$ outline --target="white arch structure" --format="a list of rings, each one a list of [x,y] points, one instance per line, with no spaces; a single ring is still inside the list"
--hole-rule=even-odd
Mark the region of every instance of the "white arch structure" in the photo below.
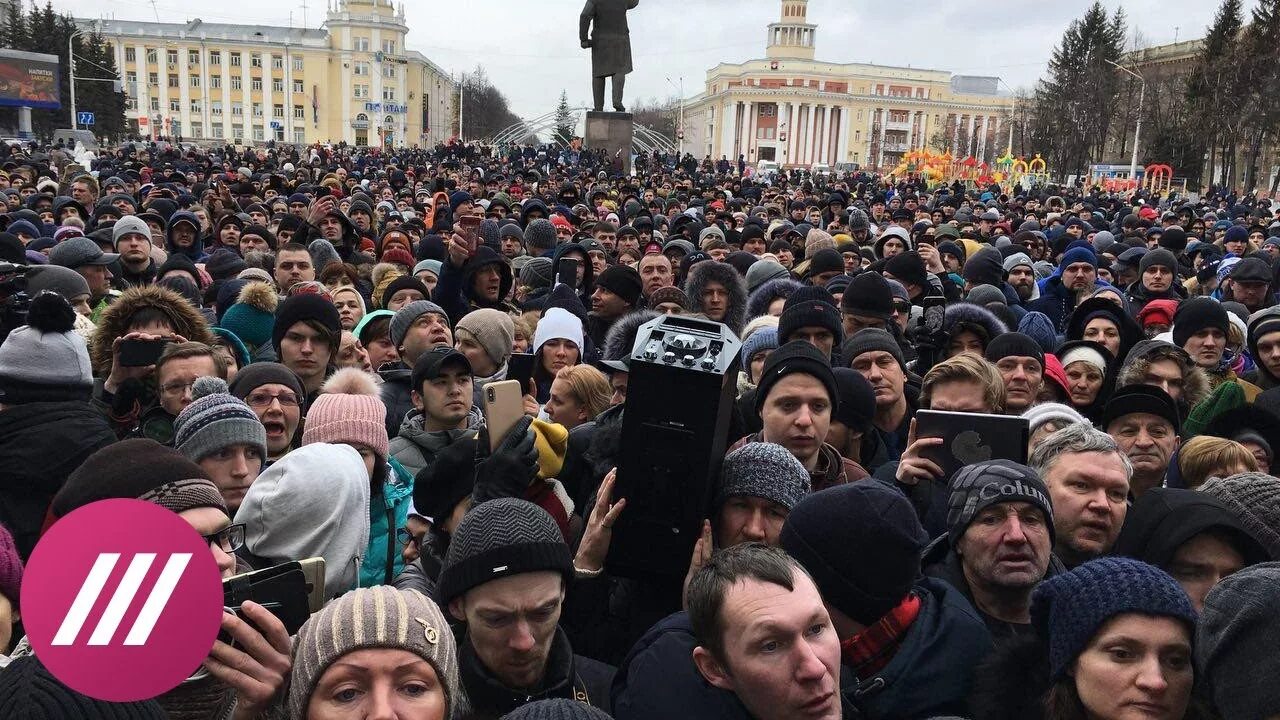
[[[536,134],[555,127],[557,110],[553,110],[540,116],[512,124],[495,134],[491,142],[496,145],[514,142],[530,134]],[[644,125],[635,124],[633,138],[633,151],[638,152],[649,153],[655,150],[675,154],[678,148],[674,140],[663,135]],[[584,106],[570,109],[575,126],[579,118],[579,114],[590,109]]]

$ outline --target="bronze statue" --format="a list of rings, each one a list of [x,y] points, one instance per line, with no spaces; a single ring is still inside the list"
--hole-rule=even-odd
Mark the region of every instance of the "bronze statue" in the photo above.
[[[626,75],[632,71],[631,48],[626,13],[638,5],[639,0],[586,0],[580,19],[580,35],[581,47],[592,49],[592,64],[594,107],[595,111],[603,111],[605,79],[612,76],[612,96],[614,111],[625,112],[622,100]],[[588,34],[594,22],[594,34]]]

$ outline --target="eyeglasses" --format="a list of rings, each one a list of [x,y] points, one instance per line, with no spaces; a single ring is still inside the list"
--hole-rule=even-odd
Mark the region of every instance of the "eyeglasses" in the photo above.
[[[421,549],[422,538],[412,533],[406,528],[397,528],[395,537],[401,546],[406,546],[412,544],[416,549]]]
[[[215,533],[202,536],[211,548],[216,543],[224,552],[232,553],[243,547],[245,540],[245,532],[246,526],[242,524],[232,524]]]
[[[296,407],[300,404],[298,398],[294,393],[284,392],[275,395],[265,392],[251,393],[244,401],[251,407],[256,408],[266,408],[270,406],[273,401],[278,401],[282,407]]]
[[[189,382],[180,382],[168,383],[160,387],[162,394],[173,397],[184,395],[187,391],[193,387],[194,380]]]
[[[908,301],[893,301],[893,308],[895,313],[904,314],[909,314],[912,309],[912,304]]]

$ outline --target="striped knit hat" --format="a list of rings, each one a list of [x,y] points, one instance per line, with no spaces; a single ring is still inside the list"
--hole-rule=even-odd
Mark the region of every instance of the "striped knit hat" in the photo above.
[[[307,412],[302,444],[328,443],[366,446],[385,460],[389,450],[389,441],[385,425],[386,407],[379,396],[378,389],[371,375],[355,368],[347,368],[338,371],[324,384],[319,395]]]
[[[482,503],[466,514],[453,535],[439,577],[438,596],[442,603],[448,603],[475,587],[489,581],[512,575],[541,571],[561,572],[567,584],[574,575],[569,549],[554,519],[546,510],[526,500],[503,498]]]
[[[328,604],[303,624],[293,645],[291,674],[287,701],[290,717],[304,717],[311,697],[322,675],[331,664],[353,651],[381,648],[403,650],[419,656],[433,667],[444,691],[446,702],[444,717],[461,716],[460,709],[465,709],[466,702],[461,689],[455,639],[439,606],[416,590],[377,586],[350,591]]]
[[[263,425],[246,403],[230,394],[226,383],[217,377],[200,377],[193,384],[192,391],[193,401],[178,416],[174,423],[174,447],[195,463],[224,448],[235,445],[249,445],[258,449],[261,458],[267,458],[265,430]]]

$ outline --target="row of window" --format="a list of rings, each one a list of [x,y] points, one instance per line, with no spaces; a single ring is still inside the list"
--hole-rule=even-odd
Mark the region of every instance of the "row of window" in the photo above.
[[[201,125],[197,123],[194,127],[196,133],[195,137],[211,137],[215,139],[226,139],[225,131],[222,125],[213,125],[210,133]],[[235,142],[242,142],[245,138],[243,125],[233,125],[231,137]],[[266,141],[266,129],[259,127],[254,127],[251,133],[253,141]],[[292,134],[292,142],[296,144],[302,144],[306,143],[304,130],[294,130]],[[174,134],[182,134],[181,125],[175,121],[170,125],[170,131]],[[275,130],[272,137],[277,140],[284,140],[283,130]]]
[[[212,100],[209,104],[210,114],[214,116],[223,116],[223,102]],[[244,104],[240,102],[232,102],[230,106],[231,116],[241,118],[244,114]],[[203,110],[203,101],[194,99],[189,101],[189,109],[192,114],[201,114]],[[285,118],[285,106],[281,104],[273,104],[272,111],[272,118]],[[305,120],[305,105],[293,105],[293,119]],[[262,103],[253,102],[250,109],[253,117],[263,117],[264,109]],[[169,100],[169,111],[175,113],[182,112],[181,100]],[[155,112],[160,112],[160,100],[156,97],[150,97],[150,111]]]
[[[222,50],[209,50],[208,55],[208,63],[212,66],[222,66]],[[233,67],[241,67],[243,60],[241,51],[228,51],[229,64]],[[166,63],[171,66],[177,65],[179,61],[179,50],[169,48],[166,52]],[[201,51],[197,49],[188,49],[187,54],[187,61],[189,65],[199,65]],[[249,63],[251,67],[259,68],[263,67],[264,59],[262,53],[250,53]],[[285,68],[283,55],[272,54],[270,58],[271,68],[279,70]],[[158,63],[158,48],[146,48],[145,53],[146,63],[153,64]],[[125,61],[131,63],[136,62],[136,47],[126,46],[125,51]],[[303,57],[292,57],[292,66],[294,71],[303,71]]]
[[[230,89],[240,91],[243,87],[243,79],[239,76],[229,76]],[[125,76],[126,86],[136,86],[138,79],[136,71],[126,71]],[[209,76],[209,88],[219,90],[222,86],[222,77],[218,75]],[[271,80],[271,88],[273,92],[284,93],[284,80],[276,78]],[[250,89],[254,91],[261,91],[264,86],[263,80],[259,78],[250,78]],[[149,86],[155,87],[159,86],[159,74],[155,72],[148,72],[147,82]],[[292,93],[305,93],[304,81],[295,79],[292,83]],[[202,88],[202,78],[197,75],[190,75],[188,85],[192,88]],[[176,88],[180,87],[180,78],[176,75],[167,75],[167,87]]]
[[[353,38],[353,50],[359,52],[369,52],[371,47],[370,40],[368,37],[357,36]],[[383,53],[388,54],[396,54],[396,45],[395,40],[383,40],[381,47]]]

